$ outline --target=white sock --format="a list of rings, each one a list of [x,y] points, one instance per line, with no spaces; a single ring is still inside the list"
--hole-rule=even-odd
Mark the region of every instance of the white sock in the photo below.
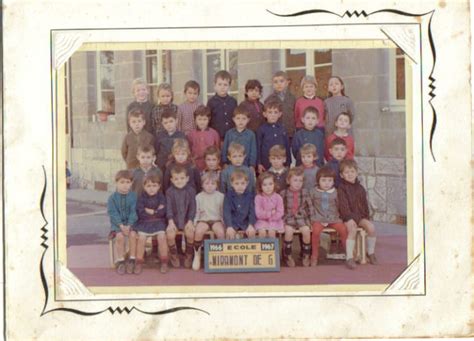
[[[134,256],[130,256],[129,259],[131,260],[135,260],[135,257]]]
[[[354,250],[355,244],[355,239],[347,239],[346,242],[346,259],[352,259],[353,257]]]
[[[369,255],[374,254],[375,251],[376,237],[367,237],[367,252]]]

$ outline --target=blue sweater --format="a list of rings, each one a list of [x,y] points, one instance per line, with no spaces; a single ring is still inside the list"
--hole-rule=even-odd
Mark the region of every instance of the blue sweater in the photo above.
[[[249,185],[248,183],[247,189],[253,191],[255,190],[255,181],[254,172],[248,167],[244,165],[240,166],[229,165],[221,172],[220,179],[220,190],[222,193],[226,193],[227,191],[231,189],[231,176],[233,172],[237,169],[240,169],[244,171],[247,175],[249,180]]]
[[[248,129],[244,129],[242,132],[238,132],[236,128],[231,128],[233,129],[228,130],[225,136],[224,142],[222,148],[222,163],[230,163],[227,157],[228,148],[231,143],[237,143],[243,145],[245,149],[246,156],[244,161],[244,165],[256,167],[257,157],[257,147],[256,138],[254,132]]]
[[[112,194],[110,196],[107,203],[107,209],[110,220],[111,225],[111,229],[116,232],[120,232],[121,231],[119,226],[120,224],[133,226],[138,219],[136,212],[137,196],[135,192],[130,191],[130,192],[126,194],[122,194],[115,192]]]
[[[258,158],[257,163],[262,164],[267,171],[271,166],[269,159],[269,150],[275,145],[281,145],[285,148],[286,152],[286,160],[285,165],[289,166],[291,162],[291,158],[289,142],[287,132],[283,125],[279,123],[270,124],[268,123],[263,123],[257,131],[257,154]]]
[[[246,230],[249,224],[255,225],[256,220],[255,211],[254,196],[254,192],[247,189],[243,194],[237,194],[232,188],[225,194],[224,201],[224,222],[227,227],[232,227],[236,230]]]
[[[303,145],[308,143],[316,146],[318,158],[315,163],[320,167],[324,165],[324,135],[320,129],[314,128],[313,130],[299,129],[295,134],[292,141],[292,152],[296,160],[296,166],[301,165],[301,160],[299,152],[300,149]]]
[[[340,183],[341,183],[340,170],[340,162],[335,159],[332,159],[326,163],[326,166],[329,166],[336,174],[336,176],[334,184],[335,188],[338,188]]]
[[[232,96],[228,95],[221,97],[216,94],[208,100],[207,105],[211,112],[211,117],[210,126],[216,130],[219,134],[221,140],[223,140],[227,131],[231,129],[235,126],[232,118],[234,109],[237,107],[237,101]]]

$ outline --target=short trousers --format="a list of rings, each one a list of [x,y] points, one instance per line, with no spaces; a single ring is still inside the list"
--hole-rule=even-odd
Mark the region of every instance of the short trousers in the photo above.
[[[151,233],[144,232],[138,231],[138,235],[140,236],[149,237],[157,236],[160,233],[165,233],[165,231],[158,231]]]
[[[207,224],[209,228],[213,228],[211,227],[216,223],[222,223],[222,221],[220,220],[211,220],[207,221],[197,221],[197,223],[203,223]]]

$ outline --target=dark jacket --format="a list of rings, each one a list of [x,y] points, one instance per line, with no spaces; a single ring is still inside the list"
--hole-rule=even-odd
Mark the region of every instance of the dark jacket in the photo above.
[[[356,179],[355,183],[351,183],[341,178],[341,182],[337,190],[338,194],[339,212],[341,217],[344,222],[346,222],[352,219],[358,224],[362,218],[369,219],[369,210],[367,196],[366,192],[364,188],[360,183],[358,179]]]
[[[291,162],[291,157],[290,150],[289,141],[287,133],[285,129],[281,124],[277,123],[272,124],[266,123],[260,126],[257,132],[257,164],[262,164],[267,171],[271,166],[269,159],[269,152],[271,148],[275,145],[281,145],[285,148],[286,152],[286,159],[285,166],[289,166]]]
[[[250,114],[250,119],[247,128],[255,132],[256,134],[256,132],[260,126],[261,125],[266,122],[264,117],[263,114],[263,104],[259,101],[250,101],[247,99],[240,103],[240,105],[243,105]]]
[[[226,226],[234,228],[236,230],[246,230],[249,224],[254,225],[256,222],[255,208],[254,197],[255,197],[254,192],[247,189],[241,194],[236,193],[232,187],[226,193],[224,199],[224,221]]]
[[[187,176],[189,177],[189,181],[187,185],[189,185],[194,188],[197,194],[201,191],[201,176],[199,171],[192,162],[185,162],[187,163],[180,165],[186,169]],[[176,161],[170,161],[166,166],[165,172],[163,178],[163,185],[164,193],[171,185],[171,171],[173,167],[177,165]]]
[[[179,138],[186,139],[186,137],[183,133],[179,131],[175,131],[171,136],[167,131],[161,131],[157,133],[155,141],[156,163],[164,173],[164,169],[169,157],[175,139]]]
[[[308,143],[316,146],[318,159],[316,160],[316,164],[321,168],[324,164],[324,133],[316,127],[312,130],[307,130],[303,128],[297,131],[294,136],[292,140],[292,153],[296,160],[296,166],[301,165],[300,149],[303,145]]]
[[[294,133],[295,127],[294,110],[296,102],[296,97],[287,89],[281,93],[275,91],[271,94],[265,99],[265,104],[270,100],[275,100],[277,99],[281,101],[283,105],[282,112],[281,122],[285,128],[287,132],[288,136],[292,137]]]
[[[237,101],[232,96],[228,95],[224,97],[221,97],[216,94],[208,100],[207,105],[211,112],[211,117],[210,126],[216,130],[219,134],[221,140],[223,140],[227,131],[235,127],[233,120],[232,121],[233,112],[237,106]]]
[[[196,193],[193,187],[188,184],[183,188],[179,189],[172,185],[166,192],[166,218],[170,221],[172,219],[178,229],[182,230],[188,221],[194,221],[195,216],[196,212],[196,204],[195,199]]]

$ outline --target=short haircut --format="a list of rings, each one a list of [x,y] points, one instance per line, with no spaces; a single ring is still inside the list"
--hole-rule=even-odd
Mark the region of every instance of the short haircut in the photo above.
[[[180,165],[176,165],[172,167],[170,172],[172,176],[175,175],[181,174],[183,173],[187,175],[187,171],[186,168]]]
[[[204,172],[201,177],[201,182],[203,185],[206,181],[210,181],[215,182],[219,187],[219,177],[217,173],[213,172]]]
[[[323,166],[323,167],[319,169],[316,175],[316,184],[319,185],[319,182],[320,178],[325,177],[331,177],[335,182],[336,177],[336,174],[334,170],[329,166]]]
[[[250,113],[246,107],[244,106],[246,105],[241,104],[234,109],[233,113],[233,117],[236,117],[238,115],[243,115],[250,119]]]
[[[132,117],[137,118],[141,117],[143,120],[147,120],[145,118],[146,116],[144,112],[140,109],[132,109],[128,114],[128,120]]]
[[[260,174],[257,180],[257,189],[258,193],[263,193],[262,186],[263,182],[267,179],[270,178],[273,180],[274,186],[274,192],[278,194],[279,190],[277,183],[273,174],[266,172]]]
[[[158,87],[156,91],[156,94],[158,98],[159,96],[160,91],[165,90],[170,92],[171,94],[171,102],[173,102],[173,98],[174,94],[171,85],[168,83],[161,83]]]
[[[281,100],[277,98],[273,98],[264,103],[264,111],[268,111],[270,109],[276,109],[281,112],[283,107],[283,104]]]
[[[224,70],[219,70],[214,76],[214,83],[216,83],[219,78],[223,80],[227,80],[229,82],[229,86],[232,82],[232,77],[230,73],[228,71]]]
[[[300,85],[302,89],[305,83],[308,83],[313,84],[317,87],[318,85],[316,80],[314,76],[306,75],[301,79],[301,81]]]
[[[195,120],[198,116],[205,116],[209,118],[210,120],[211,116],[211,112],[210,110],[207,106],[201,105],[199,105],[194,112],[194,116]]]
[[[205,149],[204,154],[204,159],[209,155],[215,155],[219,161],[220,159],[220,151],[217,147],[213,146],[209,146]]]
[[[147,84],[144,79],[140,78],[133,79],[131,89],[132,95],[134,95],[136,88],[140,85],[145,85],[143,86],[147,87]]]
[[[191,153],[189,146],[188,141],[182,138],[176,138],[173,143],[171,150],[171,154],[174,155],[177,151],[181,150],[185,150],[187,152],[188,156],[192,154]]]
[[[153,146],[149,145],[139,145],[137,151],[137,155],[139,155],[141,153],[152,153],[150,154],[155,155],[155,148]]]
[[[308,113],[315,113],[319,121],[320,118],[320,114],[319,111],[316,107],[312,106],[309,106],[305,108],[303,112],[303,117]]]
[[[346,147],[347,147],[347,144],[345,140],[339,137],[337,137],[332,141],[331,142],[329,148],[330,149],[337,145],[342,145]]]
[[[120,180],[121,179],[127,179],[131,181],[133,180],[133,174],[128,170],[121,170],[117,172],[115,176],[115,180],[116,182]]]
[[[275,145],[271,147],[269,151],[269,157],[282,157],[286,158],[286,149],[281,145]]]
[[[234,153],[238,153],[239,152],[244,154],[242,155],[246,155],[245,151],[245,147],[242,145],[238,143],[234,142],[232,142],[229,146],[228,148],[227,155],[230,156]]]
[[[342,112],[338,114],[335,121],[336,122],[340,116],[347,116],[349,118],[349,122],[352,124],[353,117],[351,113],[349,112]]]
[[[230,179],[231,183],[235,181],[236,180],[244,179],[247,183],[249,180],[248,176],[246,172],[240,169],[237,169],[233,171],[230,177]]]
[[[177,119],[177,117],[176,112],[169,108],[164,110],[163,111],[161,115],[161,122],[165,119],[172,118]]]
[[[300,166],[292,168],[288,171],[287,180],[288,181],[294,176],[299,176],[304,177],[304,168]]]
[[[280,70],[280,71],[275,72],[273,76],[272,75],[272,79],[278,77],[282,77],[286,80],[288,80],[288,77],[286,72]]]
[[[145,176],[143,180],[143,185],[144,185],[149,182],[154,183],[161,184],[161,179],[159,175],[157,174],[153,174],[153,173]]]
[[[339,168],[341,173],[343,172],[345,168],[353,168],[357,171],[358,171],[358,167],[356,161],[352,160],[342,160],[340,163]]]
[[[259,92],[262,93],[263,88],[259,80],[255,79],[251,79],[247,81],[245,85],[245,92],[252,89],[258,88]],[[245,96],[247,97],[246,93]]]
[[[196,90],[200,95],[200,87],[199,83],[193,80],[190,80],[186,82],[184,86],[184,92],[185,92],[190,88]]]
[[[300,155],[307,154],[311,154],[316,157],[317,155],[317,149],[315,145],[309,143],[305,143],[300,149]]]

